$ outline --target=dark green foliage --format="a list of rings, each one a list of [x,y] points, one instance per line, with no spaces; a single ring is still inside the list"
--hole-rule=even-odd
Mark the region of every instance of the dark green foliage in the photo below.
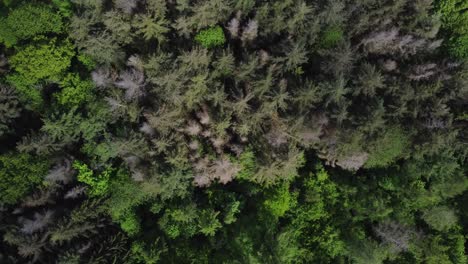
[[[121,229],[126,233],[131,236],[132,235],[138,234],[138,232],[141,232],[141,228],[139,219],[135,212],[127,212],[119,221]]]
[[[468,30],[468,12],[466,12],[468,5],[467,1],[459,0],[437,0],[436,3],[437,9],[441,16],[442,22],[442,26],[445,31],[441,34],[445,34],[448,39],[447,44],[448,49],[450,54],[455,57],[462,59],[468,57],[468,37],[466,33]]]
[[[222,227],[222,225],[219,220],[218,217],[219,212],[214,211],[211,209],[206,209],[201,211],[199,218],[199,223],[198,223],[200,230],[199,232],[206,236],[210,236],[211,237],[215,235],[218,230]]]
[[[59,104],[69,107],[77,107],[88,101],[92,99],[92,95],[94,85],[91,81],[87,80],[83,80],[76,74],[69,74],[63,78],[60,82],[62,89],[59,93],[55,94]]]
[[[106,206],[109,214],[113,220],[120,225],[123,230],[130,235],[134,235],[141,231],[139,219],[134,210],[140,205],[149,200],[151,197],[152,192],[147,191],[151,188],[142,190],[143,187],[132,181],[129,177],[128,173],[124,170],[121,169],[116,171],[114,177],[110,178],[108,188],[110,196],[106,203]]]
[[[206,48],[211,48],[219,46],[221,46],[226,42],[225,38],[224,33],[221,27],[220,26],[216,26],[211,28],[205,29],[201,31],[195,36],[195,40],[201,45]]]
[[[320,39],[320,47],[325,48],[331,48],[338,44],[343,38],[343,31],[340,26],[328,26],[322,34],[321,38]]]
[[[422,217],[426,223],[436,230],[441,231],[446,231],[457,224],[457,216],[453,210],[445,206],[439,206],[425,210]]]
[[[91,70],[95,68],[96,67],[96,63],[88,56],[87,55],[79,54],[77,57],[80,62],[89,70]]]
[[[39,185],[43,180],[50,166],[48,160],[39,158],[28,154],[12,153],[0,155],[0,203],[13,204],[26,195],[35,187]]]
[[[249,150],[242,153],[239,158],[239,164],[241,168],[237,176],[238,180],[251,180],[251,179],[255,173],[257,168],[257,166],[255,158],[255,153],[251,150]]]
[[[180,208],[166,209],[162,217],[158,222],[159,226],[165,233],[168,237],[173,239],[180,236],[185,237],[191,237],[195,235],[199,230],[197,222],[197,215],[196,208],[192,205],[188,205]],[[203,220],[210,221],[207,218],[211,215],[206,215]]]
[[[90,186],[90,193],[89,191],[90,196],[102,196],[108,194],[109,179],[113,169],[106,169],[101,174],[95,175],[92,170],[90,170],[86,164],[83,164],[77,161],[73,162],[73,168],[78,171],[77,180],[86,184]]]
[[[125,263],[132,264],[177,263],[282,263],[353,263],[372,264],[467,263],[466,251],[468,184],[466,160],[467,103],[466,26],[466,0],[335,1],[177,0],[84,0],[16,1],[2,0],[0,6],[0,134],[0,263]]]
[[[463,236],[463,234],[455,234],[449,236],[450,258],[452,262],[458,264],[465,263],[468,261],[468,257],[466,253],[465,254],[465,249],[466,237]]]
[[[164,245],[161,245],[160,241],[158,238],[155,242],[149,245],[145,245],[144,243],[138,242],[134,242],[131,247],[131,258],[134,263],[156,264],[156,263],[160,262],[161,258],[161,254],[165,251]]]
[[[58,33],[62,31],[63,27],[61,16],[55,13],[50,6],[42,4],[26,4],[12,10],[6,18],[0,18],[0,23],[2,26],[0,30],[0,42],[2,42],[8,47],[14,46],[19,40],[23,40],[39,35],[47,33]]]
[[[301,254],[298,258],[309,261],[314,260],[317,262],[323,262],[327,259],[332,259],[338,256],[345,254],[345,244],[341,237],[341,231],[337,228],[336,223],[332,222],[334,210],[334,206],[337,206],[340,201],[340,194],[335,183],[329,179],[329,176],[322,166],[317,165],[315,173],[306,178],[304,184],[304,192],[303,201],[296,207],[295,207],[291,217],[291,224],[285,229],[299,242],[298,246],[300,250]]]
[[[30,100],[33,107],[36,107],[42,103],[41,90],[37,88],[41,81],[51,82],[55,82],[59,81],[64,73],[71,65],[71,59],[75,54],[72,44],[68,41],[58,42],[55,38],[48,41],[42,39],[36,39],[37,43],[26,46],[22,48],[14,55],[10,59],[11,68],[15,71],[11,75],[7,76],[7,81],[17,89],[25,100]]]
[[[59,42],[55,39],[41,43],[41,39],[35,39],[39,44],[26,46],[18,51],[15,55],[10,58],[10,63],[12,67],[24,80],[22,83],[29,84],[34,84],[40,80],[48,80],[57,81],[60,76],[71,64],[71,59],[74,55],[73,46],[69,41]]]
[[[19,117],[21,110],[19,103],[19,99],[17,95],[13,89],[7,86],[0,84],[0,137],[7,133],[11,131],[9,126],[15,118]]]
[[[366,163],[365,162],[365,167],[369,168],[378,167],[385,167],[394,162],[397,158],[401,158],[404,153],[408,151],[409,141],[408,137],[402,129],[398,128],[391,128],[384,132],[382,136],[375,141],[369,148],[369,157]]]
[[[72,4],[70,0],[52,0],[52,2],[56,7],[59,11],[62,16],[65,17],[69,17],[73,14],[72,11]]]
[[[289,189],[289,184],[285,183],[287,184],[283,184],[276,188],[274,190],[268,197],[264,202],[264,206],[267,211],[275,217],[280,217],[284,216],[286,212],[287,212],[296,205],[297,201],[297,193],[291,192]]]

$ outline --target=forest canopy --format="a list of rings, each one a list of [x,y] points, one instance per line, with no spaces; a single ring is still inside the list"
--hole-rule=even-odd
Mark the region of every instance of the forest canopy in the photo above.
[[[389,264],[468,264],[468,136],[468,0],[459,0],[0,0],[0,263],[96,263],[154,264],[159,263],[287,264],[306,263]]]

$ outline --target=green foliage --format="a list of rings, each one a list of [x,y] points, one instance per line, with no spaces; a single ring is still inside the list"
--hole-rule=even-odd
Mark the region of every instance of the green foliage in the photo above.
[[[55,39],[51,39],[47,42],[40,39],[36,39],[38,44],[29,45],[21,49],[10,59],[10,63],[15,72],[23,77],[28,83],[33,84],[37,83],[40,80],[46,80],[57,81],[64,72],[71,64],[71,59],[75,54],[73,45],[68,41],[59,42]]]
[[[71,108],[80,106],[87,101],[92,99],[92,95],[94,85],[91,81],[87,80],[83,80],[76,74],[69,73],[59,83],[62,88],[60,92],[55,95],[59,103],[60,104]]]
[[[212,0],[208,1],[124,0],[82,0],[18,1],[2,0],[0,8],[0,83],[8,83],[12,89],[0,87],[0,135],[0,157],[0,232],[6,245],[0,252],[0,263],[161,263],[345,263],[465,263],[466,204],[468,187],[465,113],[467,67],[462,60],[466,55],[466,0],[376,1],[296,1]]]
[[[187,206],[171,209],[166,209],[163,215],[158,222],[160,227],[166,234],[170,238],[175,239],[180,237],[189,238],[199,233],[208,236],[214,236],[217,230],[222,227],[221,223],[218,218],[219,212],[214,211],[211,209],[203,209],[197,210],[194,205],[187,205]]]
[[[304,165],[305,161],[305,157],[303,152],[293,149],[288,155],[286,159],[284,160],[273,162],[267,165],[260,168],[256,174],[252,177],[251,181],[263,185],[264,187],[268,187],[274,185],[283,181],[291,181],[295,179],[299,174],[298,173],[299,169]]]
[[[71,144],[76,141],[82,139],[86,142],[92,141],[97,137],[103,135],[110,117],[108,110],[98,101],[91,105],[88,105],[88,109],[92,115],[85,116],[75,108],[72,108],[63,113],[59,114],[56,112],[43,120],[44,124],[41,128],[41,132],[45,133],[48,140],[52,143],[59,143],[63,145]]]
[[[21,49],[14,55],[10,58],[10,63],[15,72],[7,77],[7,81],[15,87],[21,94],[24,100],[30,100],[32,106],[37,106],[42,103],[41,92],[35,85],[42,81],[59,81],[66,70],[70,67],[72,58],[75,54],[73,45],[68,41],[59,42],[55,39],[51,39],[47,42],[43,39],[36,39],[37,43],[29,45]]]
[[[127,171],[119,168],[109,182],[109,196],[106,205],[107,210],[113,221],[120,224],[123,229],[131,235],[135,235],[140,229],[140,221],[135,211],[136,208],[148,200],[148,194],[143,191],[141,186],[131,180]]]
[[[120,225],[120,226],[124,232],[131,236],[136,234],[141,231],[141,228],[139,219],[137,215],[133,212],[128,212],[122,217],[124,218],[119,219]]]
[[[265,209],[275,217],[284,217],[285,213],[295,206],[297,202],[297,193],[290,191],[289,185],[290,184],[286,182],[273,189],[272,192],[263,203]]]
[[[335,46],[341,41],[342,41],[344,32],[340,26],[334,25],[335,26],[330,26],[326,28],[321,37],[319,41],[319,45],[321,48],[325,48],[325,49],[334,47]]]
[[[69,1],[71,0],[52,0],[52,2],[56,7],[59,11],[62,16],[65,17],[70,17],[72,14],[72,3]]]
[[[44,124],[41,129],[43,132],[47,133],[48,137],[53,140],[61,142],[65,144],[69,144],[74,141],[78,140],[81,136],[81,132],[79,128],[83,120],[82,116],[76,113],[75,109],[73,109],[68,112],[61,115],[52,116],[44,120]]]
[[[200,230],[199,232],[205,235],[206,236],[213,236],[215,235],[217,230],[221,228],[222,226],[218,218],[219,212],[216,212],[210,209],[206,209],[201,211],[199,216],[198,217],[198,223]]]
[[[446,242],[447,242],[442,235],[436,235],[430,238],[426,243],[425,248],[426,253],[421,262],[422,263],[428,263],[433,264],[440,263],[449,264],[453,263],[451,260],[449,255],[450,247]]]
[[[336,185],[329,177],[322,165],[317,164],[314,173],[304,180],[304,200],[290,213],[291,223],[288,227],[289,232],[299,241],[300,249],[295,250],[301,253],[304,258],[309,260],[313,259],[318,262],[323,262],[345,254],[346,250],[344,241],[341,238],[340,230],[329,220],[334,219],[332,214],[333,208],[339,202],[340,194]]]
[[[410,201],[412,200],[419,203],[422,209],[426,206],[433,206],[445,199],[454,197],[463,193],[468,187],[468,181],[464,175],[461,163],[454,157],[454,153],[450,150],[446,151],[442,151],[436,155],[426,155],[412,160],[406,164],[405,169],[402,173],[416,179],[421,179],[419,183],[417,184],[421,190],[424,190],[423,194],[426,199],[421,198],[421,200],[414,198],[420,198],[413,193]],[[429,180],[430,184],[426,186],[422,179]],[[429,192],[425,191],[427,187],[429,187]],[[421,202],[426,200],[430,202]],[[407,204],[411,204],[408,200]]]
[[[422,217],[427,224],[436,230],[441,231],[446,231],[456,225],[458,221],[457,217],[452,209],[446,206],[437,206],[424,211]]]
[[[7,86],[0,84],[0,137],[7,133],[11,132],[10,126],[15,118],[19,117],[21,110],[19,103],[19,99],[17,95],[13,89]]]
[[[348,249],[350,258],[357,264],[362,264],[373,263],[378,264],[383,263],[388,256],[389,252],[386,248],[379,245],[374,241],[367,238],[362,235],[360,240],[350,241],[348,244]]]
[[[135,263],[154,264],[160,263],[159,262],[161,258],[161,254],[165,249],[161,247],[159,239],[157,239],[154,243],[149,246],[149,250],[145,245],[145,244],[140,242],[136,242],[132,243],[131,250],[131,257]]]
[[[88,70],[92,70],[96,67],[96,63],[94,61],[90,56],[83,54],[79,54],[77,57],[77,58]]]
[[[5,6],[9,6],[14,0],[4,0],[2,1]]]
[[[0,203],[13,204],[17,202],[31,191],[32,189],[40,184],[48,170],[50,165],[48,160],[39,158],[28,154],[20,153],[11,153],[0,155]]]
[[[400,158],[408,151],[409,141],[409,136],[402,129],[398,128],[391,128],[384,132],[384,134],[377,139],[372,145],[369,152],[369,157],[365,165],[366,168],[384,167],[389,165],[395,161]]]
[[[49,6],[42,4],[26,4],[11,10],[6,18],[2,19],[0,17],[0,23],[3,27],[0,27],[0,42],[2,42],[8,47],[14,46],[18,40],[28,39],[37,35],[48,33],[58,33],[62,31],[63,26],[61,17],[52,10]]]
[[[163,201],[169,200],[175,198],[186,198],[190,193],[191,188],[190,187],[192,182],[191,181],[193,176],[190,171],[176,170],[161,177],[160,182],[161,187],[161,191],[159,195]]]
[[[166,209],[163,216],[158,221],[160,227],[166,234],[170,238],[174,239],[180,237],[191,237],[195,235],[199,230],[197,219],[197,214],[196,209],[193,205],[189,205],[180,208]],[[211,224],[210,220],[209,215],[205,215],[205,219],[203,219],[208,221],[204,227],[208,229],[204,230],[208,233],[213,230],[210,229]]]
[[[95,175],[93,171],[85,164],[78,161],[76,161],[72,164],[74,169],[78,170],[78,174],[77,178],[79,182],[82,182],[90,186],[90,192],[89,192],[91,196],[103,196],[108,194],[109,185],[109,181],[110,177],[113,172],[113,168],[108,168],[98,175]]]
[[[455,235],[450,235],[449,240],[450,238],[450,254],[449,254],[452,261],[456,264],[460,264],[467,263],[468,261],[468,256],[465,252],[465,247],[466,239],[464,235],[462,234],[453,234]]]
[[[297,239],[298,233],[292,230],[288,230],[279,234],[277,238],[278,243],[277,248],[280,263],[288,263],[286,264],[300,263],[306,261],[307,249],[301,247],[299,240]]]
[[[449,45],[449,50],[452,56],[458,58],[463,59],[468,57],[468,37],[466,34],[456,38],[452,38],[448,45]]]
[[[252,150],[247,150],[242,153],[239,158],[239,164],[241,168],[236,177],[237,179],[242,180],[248,180],[252,178],[255,173],[257,169],[255,154]]]
[[[19,74],[13,74],[8,76],[7,77],[7,81],[10,85],[14,87],[20,96],[21,101],[27,101],[31,102],[27,106],[28,108],[37,109],[42,105],[43,101],[42,93],[39,87],[32,85],[28,79]]]
[[[224,223],[226,224],[230,224],[234,223],[237,219],[237,216],[236,216],[240,211],[240,201],[235,201],[228,206],[228,209],[223,220]]]
[[[195,40],[201,45],[206,48],[213,48],[218,46],[222,46],[225,42],[226,41],[223,30],[220,26],[216,26],[201,31],[195,36]]]
[[[437,0],[436,3],[437,9],[441,16],[444,31],[442,33],[448,36],[448,41],[447,45],[449,49],[449,52],[453,57],[461,59],[468,57],[468,36],[465,34],[468,30],[468,12],[465,11],[468,7],[468,2],[461,0]]]

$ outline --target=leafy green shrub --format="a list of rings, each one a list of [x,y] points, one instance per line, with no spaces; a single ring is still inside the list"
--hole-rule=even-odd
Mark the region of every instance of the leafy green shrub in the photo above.
[[[70,41],[66,41],[57,43],[57,41],[54,37],[47,42],[39,41],[43,39],[35,39],[36,44],[29,45],[19,50],[16,54],[11,57],[10,62],[13,69],[26,80],[26,83],[34,84],[40,80],[46,80],[57,81],[63,73],[71,64],[71,58],[75,55],[74,48]]]
[[[120,224],[122,229],[130,234],[135,234],[139,229],[139,220],[135,212],[136,207],[147,201],[147,194],[141,190],[141,186],[139,185],[131,179],[126,170],[119,169],[110,180],[109,187],[109,191],[110,195],[106,202],[106,206],[109,214],[113,220],[115,222]]]
[[[454,211],[446,206],[438,206],[427,210],[425,210],[422,217],[427,224],[436,230],[441,231],[446,231],[457,224],[458,219]]]
[[[348,241],[346,247],[348,252],[347,254],[352,261],[354,261],[350,263],[362,264],[373,263],[384,263],[384,260],[388,257],[389,253],[387,248],[380,245],[376,241],[368,239],[364,235],[360,234],[359,239],[355,239]],[[417,263],[425,263],[423,262],[414,262]]]
[[[195,40],[199,43],[204,47],[207,48],[211,48],[219,46],[222,46],[225,42],[226,41],[224,33],[221,27],[220,26],[216,26],[201,31],[195,36]]]
[[[287,211],[294,207],[297,203],[297,193],[291,192],[289,189],[289,183],[287,182],[280,185],[275,189],[273,191],[269,196],[264,202],[263,204],[266,210],[270,213],[275,217],[280,217],[284,216]]]
[[[0,203],[13,204],[26,195],[36,186],[40,183],[47,172],[49,168],[49,162],[46,160],[31,156],[32,155],[21,153],[9,153],[11,154],[0,155]]]
[[[99,175],[95,175],[93,171],[85,164],[78,161],[76,161],[72,164],[74,169],[78,170],[78,174],[77,178],[79,182],[83,182],[90,186],[91,189],[90,194],[92,196],[103,196],[108,193],[110,176],[113,170],[109,168],[105,170]]]
[[[188,238],[193,236],[198,233],[208,236],[213,236],[218,229],[222,227],[221,223],[218,218],[219,212],[212,209],[202,209],[204,210],[197,209],[194,204],[186,206],[172,209],[166,209],[162,217],[160,218],[159,223],[160,228],[165,232],[167,236],[173,239],[180,237]]]
[[[120,226],[124,232],[125,232],[129,235],[136,235],[141,229],[140,222],[138,216],[134,213],[136,212],[127,212],[124,216],[124,217],[120,219]]]
[[[0,137],[7,133],[11,132],[10,125],[14,119],[20,116],[21,108],[19,102],[18,97],[13,88],[11,88],[0,83]]]
[[[340,231],[333,221],[334,208],[340,201],[341,194],[337,184],[331,179],[323,166],[319,163],[316,164],[314,172],[309,174],[305,179],[303,187],[305,188],[302,196],[304,200],[299,203],[291,209],[287,216],[291,222],[283,229],[290,234],[280,239],[287,239],[293,248],[287,254],[293,254],[293,257],[306,259],[311,263],[323,263],[329,261],[323,261],[322,257],[329,256],[334,257],[345,254],[345,244],[341,237]]]
[[[14,0],[3,0],[2,2],[5,6],[9,6]]]
[[[320,40],[320,47],[325,48],[329,48],[333,47],[339,42],[343,39],[343,35],[344,33],[341,27],[335,25],[333,26],[329,26],[323,33]]]
[[[312,212],[317,213],[325,209],[325,204],[334,204],[338,202],[339,192],[336,184],[330,178],[327,171],[325,169],[322,164],[318,163],[315,167],[315,172],[310,174],[308,178],[304,183],[306,190],[306,199],[308,202],[312,202],[312,206],[321,210],[312,210]],[[327,215],[329,213],[324,211],[319,214],[315,216],[310,215],[312,220],[323,215]]]
[[[133,261],[135,261],[130,263],[136,263],[155,264],[160,263],[161,254],[167,250],[164,244],[160,242],[158,237],[152,244],[148,245],[144,243],[140,242],[133,242],[131,248],[131,252],[130,256]]]
[[[401,128],[395,128],[388,129],[385,134],[375,141],[370,148],[369,153],[369,157],[367,161],[364,165],[365,168],[369,168],[384,167],[390,164],[395,161],[402,156],[404,152],[408,147],[410,143],[409,138]]]
[[[292,230],[285,230],[280,233],[277,237],[277,249],[279,258],[281,263],[287,264],[300,263],[306,263],[307,250],[301,247],[298,237],[298,231]]]
[[[437,9],[441,16],[443,30],[441,32],[448,35],[448,39],[447,46],[451,55],[457,58],[463,59],[468,57],[468,12],[465,11],[468,9],[468,2],[464,0],[437,0],[436,3]]]
[[[198,230],[197,219],[197,215],[196,206],[191,205],[183,207],[172,209],[166,209],[163,215],[159,220],[159,225],[161,229],[165,232],[167,236],[173,239],[177,238],[181,236],[186,237],[191,237],[196,234]]]
[[[87,70],[91,71],[92,70],[96,67],[96,63],[89,55],[83,54],[79,54],[77,57],[78,60],[85,66]]]
[[[213,236],[217,233],[215,232],[222,227],[222,225],[218,219],[217,215],[218,216],[219,212],[215,211],[212,209],[206,209],[201,211],[199,216],[198,219],[198,224],[200,229],[200,233],[204,234],[206,236]]]
[[[3,42],[8,48],[16,44],[18,40],[28,39],[36,35],[47,33],[60,33],[63,27],[61,16],[53,11],[48,5],[27,4],[12,10],[10,14],[4,19],[0,19],[0,42]]]
[[[231,224],[235,222],[237,219],[237,215],[240,211],[240,207],[241,203],[238,201],[236,201],[232,203],[227,207],[227,212],[226,212],[224,217],[223,222],[227,224]]]
[[[61,82],[60,80],[60,85],[63,89],[59,93],[55,94],[55,96],[60,104],[65,106],[72,107],[79,106],[92,98],[92,90],[94,86],[92,82],[88,80],[82,80],[77,73],[69,73]]]
[[[52,0],[52,2],[57,8],[62,16],[66,17],[70,17],[72,14],[72,5],[70,1],[71,0]]]
[[[251,150],[245,150],[240,156],[238,161],[241,168],[241,169],[237,174],[236,178],[239,179],[244,180],[248,180],[256,173],[257,167],[255,156],[255,153]]]
[[[467,36],[466,34],[458,37],[453,37],[449,39],[448,48],[449,46],[449,51],[451,55],[457,58],[463,59],[468,57],[468,34]]]
[[[453,263],[458,264],[463,264],[468,263],[468,257],[465,253],[465,244],[466,240],[464,235],[462,234],[451,234],[449,238],[450,238],[450,253]]]
[[[28,80],[21,75],[17,74],[13,74],[8,76],[7,77],[7,81],[11,86],[15,87],[18,92],[19,98],[23,101],[28,102],[28,104],[24,104],[26,108],[31,108],[35,109],[42,105],[43,101],[41,90],[39,87],[35,86]]]
[[[7,81],[17,89],[24,99],[28,100],[33,107],[42,104],[41,91],[34,86],[41,81],[59,81],[65,70],[70,67],[72,58],[75,54],[73,45],[68,41],[58,42],[55,38],[43,43],[42,39],[36,39],[37,43],[29,45],[21,49],[14,55],[10,59],[10,64],[15,72],[7,77]]]

